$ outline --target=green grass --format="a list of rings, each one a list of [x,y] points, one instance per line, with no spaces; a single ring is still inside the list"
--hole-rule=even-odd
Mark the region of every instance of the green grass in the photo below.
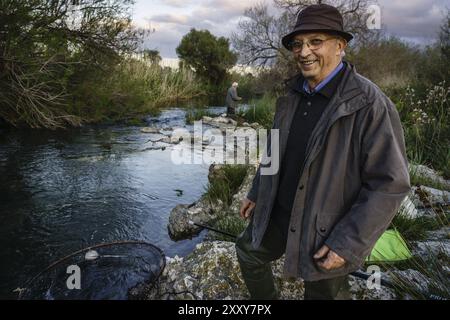
[[[237,193],[242,184],[249,169],[249,166],[241,164],[237,165],[227,165],[224,165],[214,171],[206,188],[205,197],[210,203],[217,204],[220,200],[222,208],[219,215],[213,222],[212,226],[217,229],[230,233],[237,236],[239,234],[244,230],[248,222],[240,218],[238,214],[229,210],[233,200],[233,195]],[[211,240],[232,241],[236,239],[212,231],[208,233],[207,239]]]
[[[439,229],[444,226],[448,226],[448,216],[444,216],[430,217],[422,216],[415,218],[411,218],[405,215],[406,214],[398,213],[394,218],[391,225],[397,229],[404,238],[408,241],[414,241],[425,240],[427,236],[427,232]]]
[[[219,169],[209,182],[206,193],[206,196],[209,201],[216,204],[219,199],[224,205],[222,212],[214,222],[212,226],[219,230],[221,230],[236,235],[240,234],[245,228],[248,222],[240,218],[238,214],[234,212],[232,213],[228,209],[232,202],[232,197],[239,189],[245,177],[248,170],[248,165],[225,165]],[[231,237],[214,232],[210,232],[208,235],[208,239],[213,240],[234,241]]]
[[[202,109],[196,108],[194,109],[189,109],[186,113],[186,124],[193,124],[194,121],[196,121],[200,120],[205,116],[213,117],[217,116],[206,109]]]
[[[266,93],[262,98],[258,99],[252,99],[249,103],[249,109],[245,111],[239,112],[238,115],[250,123],[256,122],[260,124],[265,128],[270,129],[272,126],[275,109],[276,98]]]
[[[227,208],[232,202],[232,196],[237,192],[245,177],[248,167],[247,165],[224,165],[219,171],[217,175],[208,183],[205,194],[207,199],[212,203],[217,203],[220,199]]]
[[[243,232],[247,225],[247,221],[243,219],[237,214],[223,214],[218,219],[213,222],[213,227],[220,230],[230,233],[236,236]],[[225,235],[215,232],[210,232],[208,235],[208,239],[212,240],[227,241],[234,241],[235,239]]]
[[[436,85],[430,86],[424,89],[408,87],[396,91],[390,97],[395,102],[401,118],[404,132],[408,159],[414,163],[426,165],[438,171],[442,172],[444,179],[450,177],[450,101],[449,97],[450,91],[450,87],[448,83],[443,82]]]

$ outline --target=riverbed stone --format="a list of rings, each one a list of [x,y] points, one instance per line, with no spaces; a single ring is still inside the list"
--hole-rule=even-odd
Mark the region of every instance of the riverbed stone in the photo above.
[[[143,133],[159,133],[160,129],[155,127],[144,127],[139,130]]]
[[[230,118],[221,116],[212,118],[207,116],[202,116],[202,121],[207,124],[214,126],[222,130],[230,129],[234,129],[236,127],[237,123],[236,121]]]

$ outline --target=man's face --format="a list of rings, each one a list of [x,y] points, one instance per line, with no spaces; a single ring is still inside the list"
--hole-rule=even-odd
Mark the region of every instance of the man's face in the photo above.
[[[346,44],[344,40],[325,33],[307,33],[296,35],[293,39],[295,45],[292,49],[295,59],[304,77],[311,83],[315,85],[321,81],[338,65],[341,60],[341,51],[345,48]],[[309,41],[310,47],[306,46]],[[303,43],[302,47],[299,46]]]

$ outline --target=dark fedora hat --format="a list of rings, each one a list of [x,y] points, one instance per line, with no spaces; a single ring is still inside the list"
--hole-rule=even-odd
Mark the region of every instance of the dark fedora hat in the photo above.
[[[353,37],[353,35],[343,30],[343,18],[337,8],[326,4],[317,4],[315,5],[311,5],[305,8],[298,14],[296,25],[291,32],[282,38],[282,43],[285,48],[290,49],[289,45],[294,36],[300,33],[313,32],[324,32],[342,36],[348,43]]]

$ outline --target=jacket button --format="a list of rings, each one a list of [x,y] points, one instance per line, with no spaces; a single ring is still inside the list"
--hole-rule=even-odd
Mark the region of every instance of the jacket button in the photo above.
[[[292,227],[290,229],[291,232],[295,232],[296,230],[296,228]]]
[[[311,106],[311,102],[309,100],[307,103],[308,106]]]
[[[320,232],[326,232],[326,228],[322,227],[320,228]]]

